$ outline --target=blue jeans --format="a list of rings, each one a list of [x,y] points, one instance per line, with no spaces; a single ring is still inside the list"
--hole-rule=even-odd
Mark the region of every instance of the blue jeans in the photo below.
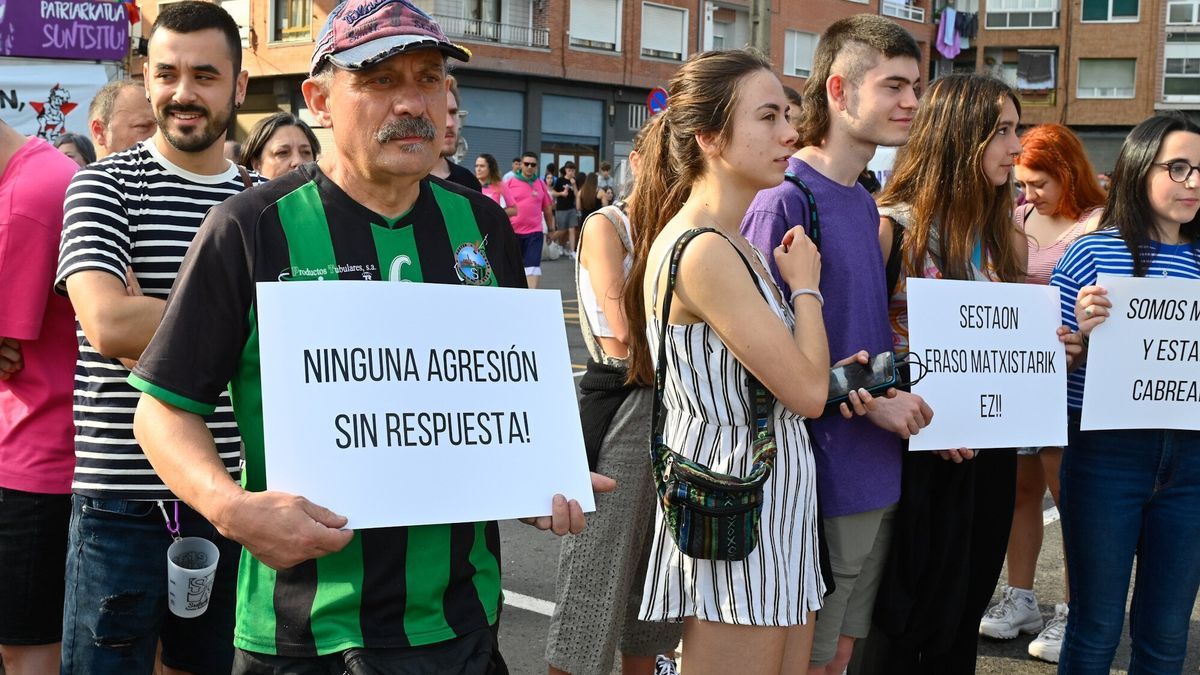
[[[233,632],[239,545],[220,536],[208,522],[181,502],[180,506],[181,536],[201,536],[216,543],[221,553],[208,609],[201,617],[182,619],[171,614],[167,605],[167,550],[172,540],[156,502],[93,498],[73,495],[66,570],[66,598],[64,606],[61,673],[142,675],[152,673],[158,641],[163,645],[162,661],[168,666],[200,675],[230,673],[233,657]],[[173,516],[173,503],[166,502],[168,511]]]
[[[1069,443],[1062,460],[1060,512],[1069,573],[1070,613],[1058,669],[1059,674],[1108,674],[1121,635],[1129,580],[1135,555],[1138,563],[1130,614],[1132,652],[1128,672],[1133,675],[1181,672],[1185,658],[1190,616],[1200,584],[1200,432],[1165,430],[1134,430],[1078,431],[1078,417],[1072,416]]]

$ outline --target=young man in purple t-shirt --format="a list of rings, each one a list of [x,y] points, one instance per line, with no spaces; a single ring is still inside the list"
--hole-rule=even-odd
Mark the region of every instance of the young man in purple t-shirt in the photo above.
[[[837,21],[822,35],[814,56],[814,72],[806,83],[800,115],[800,149],[789,161],[789,169],[813,192],[821,224],[821,283],[831,359],[835,362],[863,350],[872,355],[892,349],[885,270],[878,237],[879,217],[874,200],[856,181],[879,145],[904,145],[918,101],[914,88],[920,76],[920,50],[912,36],[892,21],[873,15],[860,15]],[[856,640],[867,635],[891,534],[892,515],[900,495],[902,441],[929,423],[933,413],[919,396],[900,391],[894,399],[878,398],[866,418],[830,414],[812,422],[818,490],[836,589],[818,615],[809,673],[843,673]],[[809,202],[791,180],[757,195],[742,224],[742,232],[762,250],[773,250],[792,225],[810,226]],[[769,260],[781,289],[788,290]]]

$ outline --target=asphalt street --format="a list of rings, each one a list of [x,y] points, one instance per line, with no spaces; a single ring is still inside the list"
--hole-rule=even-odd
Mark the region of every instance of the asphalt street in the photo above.
[[[501,523],[506,603],[500,630],[501,647],[512,673],[522,675],[546,672],[544,654],[550,615],[553,609],[559,542],[555,536],[512,521]],[[1011,641],[981,640],[977,668],[978,673],[1013,675],[1048,675],[1057,671],[1053,665],[1036,661],[1027,655],[1026,649],[1033,636],[1023,635]],[[1045,539],[1037,573],[1036,591],[1045,617],[1053,616],[1055,602],[1060,601],[1063,595],[1061,532],[1053,504],[1046,498]],[[542,288],[556,289],[562,292],[564,319],[575,374],[581,373],[587,356],[579,330],[579,310],[575,293],[572,261],[565,257],[559,260],[543,262]],[[1200,665],[1200,611],[1193,609],[1188,661],[1184,673],[1196,673]],[[1125,673],[1124,666],[1128,661],[1128,640],[1126,636],[1117,656],[1115,673]]]

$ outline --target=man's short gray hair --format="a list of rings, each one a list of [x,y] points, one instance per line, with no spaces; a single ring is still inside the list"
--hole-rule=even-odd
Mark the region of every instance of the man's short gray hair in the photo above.
[[[120,79],[106,84],[99,90],[89,106],[88,115],[89,122],[99,120],[106,125],[110,122],[117,99],[122,91],[128,87],[143,87],[143,83],[130,79]]]

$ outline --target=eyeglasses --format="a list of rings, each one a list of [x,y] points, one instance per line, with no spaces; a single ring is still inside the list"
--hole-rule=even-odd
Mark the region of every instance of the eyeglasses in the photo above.
[[[460,119],[464,119],[468,116],[469,112],[466,110],[461,109],[457,111],[457,115]]]
[[[522,162],[522,165],[526,167],[536,167],[539,165],[535,162]]]
[[[1172,181],[1179,183],[1185,183],[1191,176],[1193,172],[1200,171],[1200,166],[1190,165],[1188,162],[1181,160],[1162,163],[1156,163],[1155,166],[1160,166],[1166,168],[1169,176]]]

